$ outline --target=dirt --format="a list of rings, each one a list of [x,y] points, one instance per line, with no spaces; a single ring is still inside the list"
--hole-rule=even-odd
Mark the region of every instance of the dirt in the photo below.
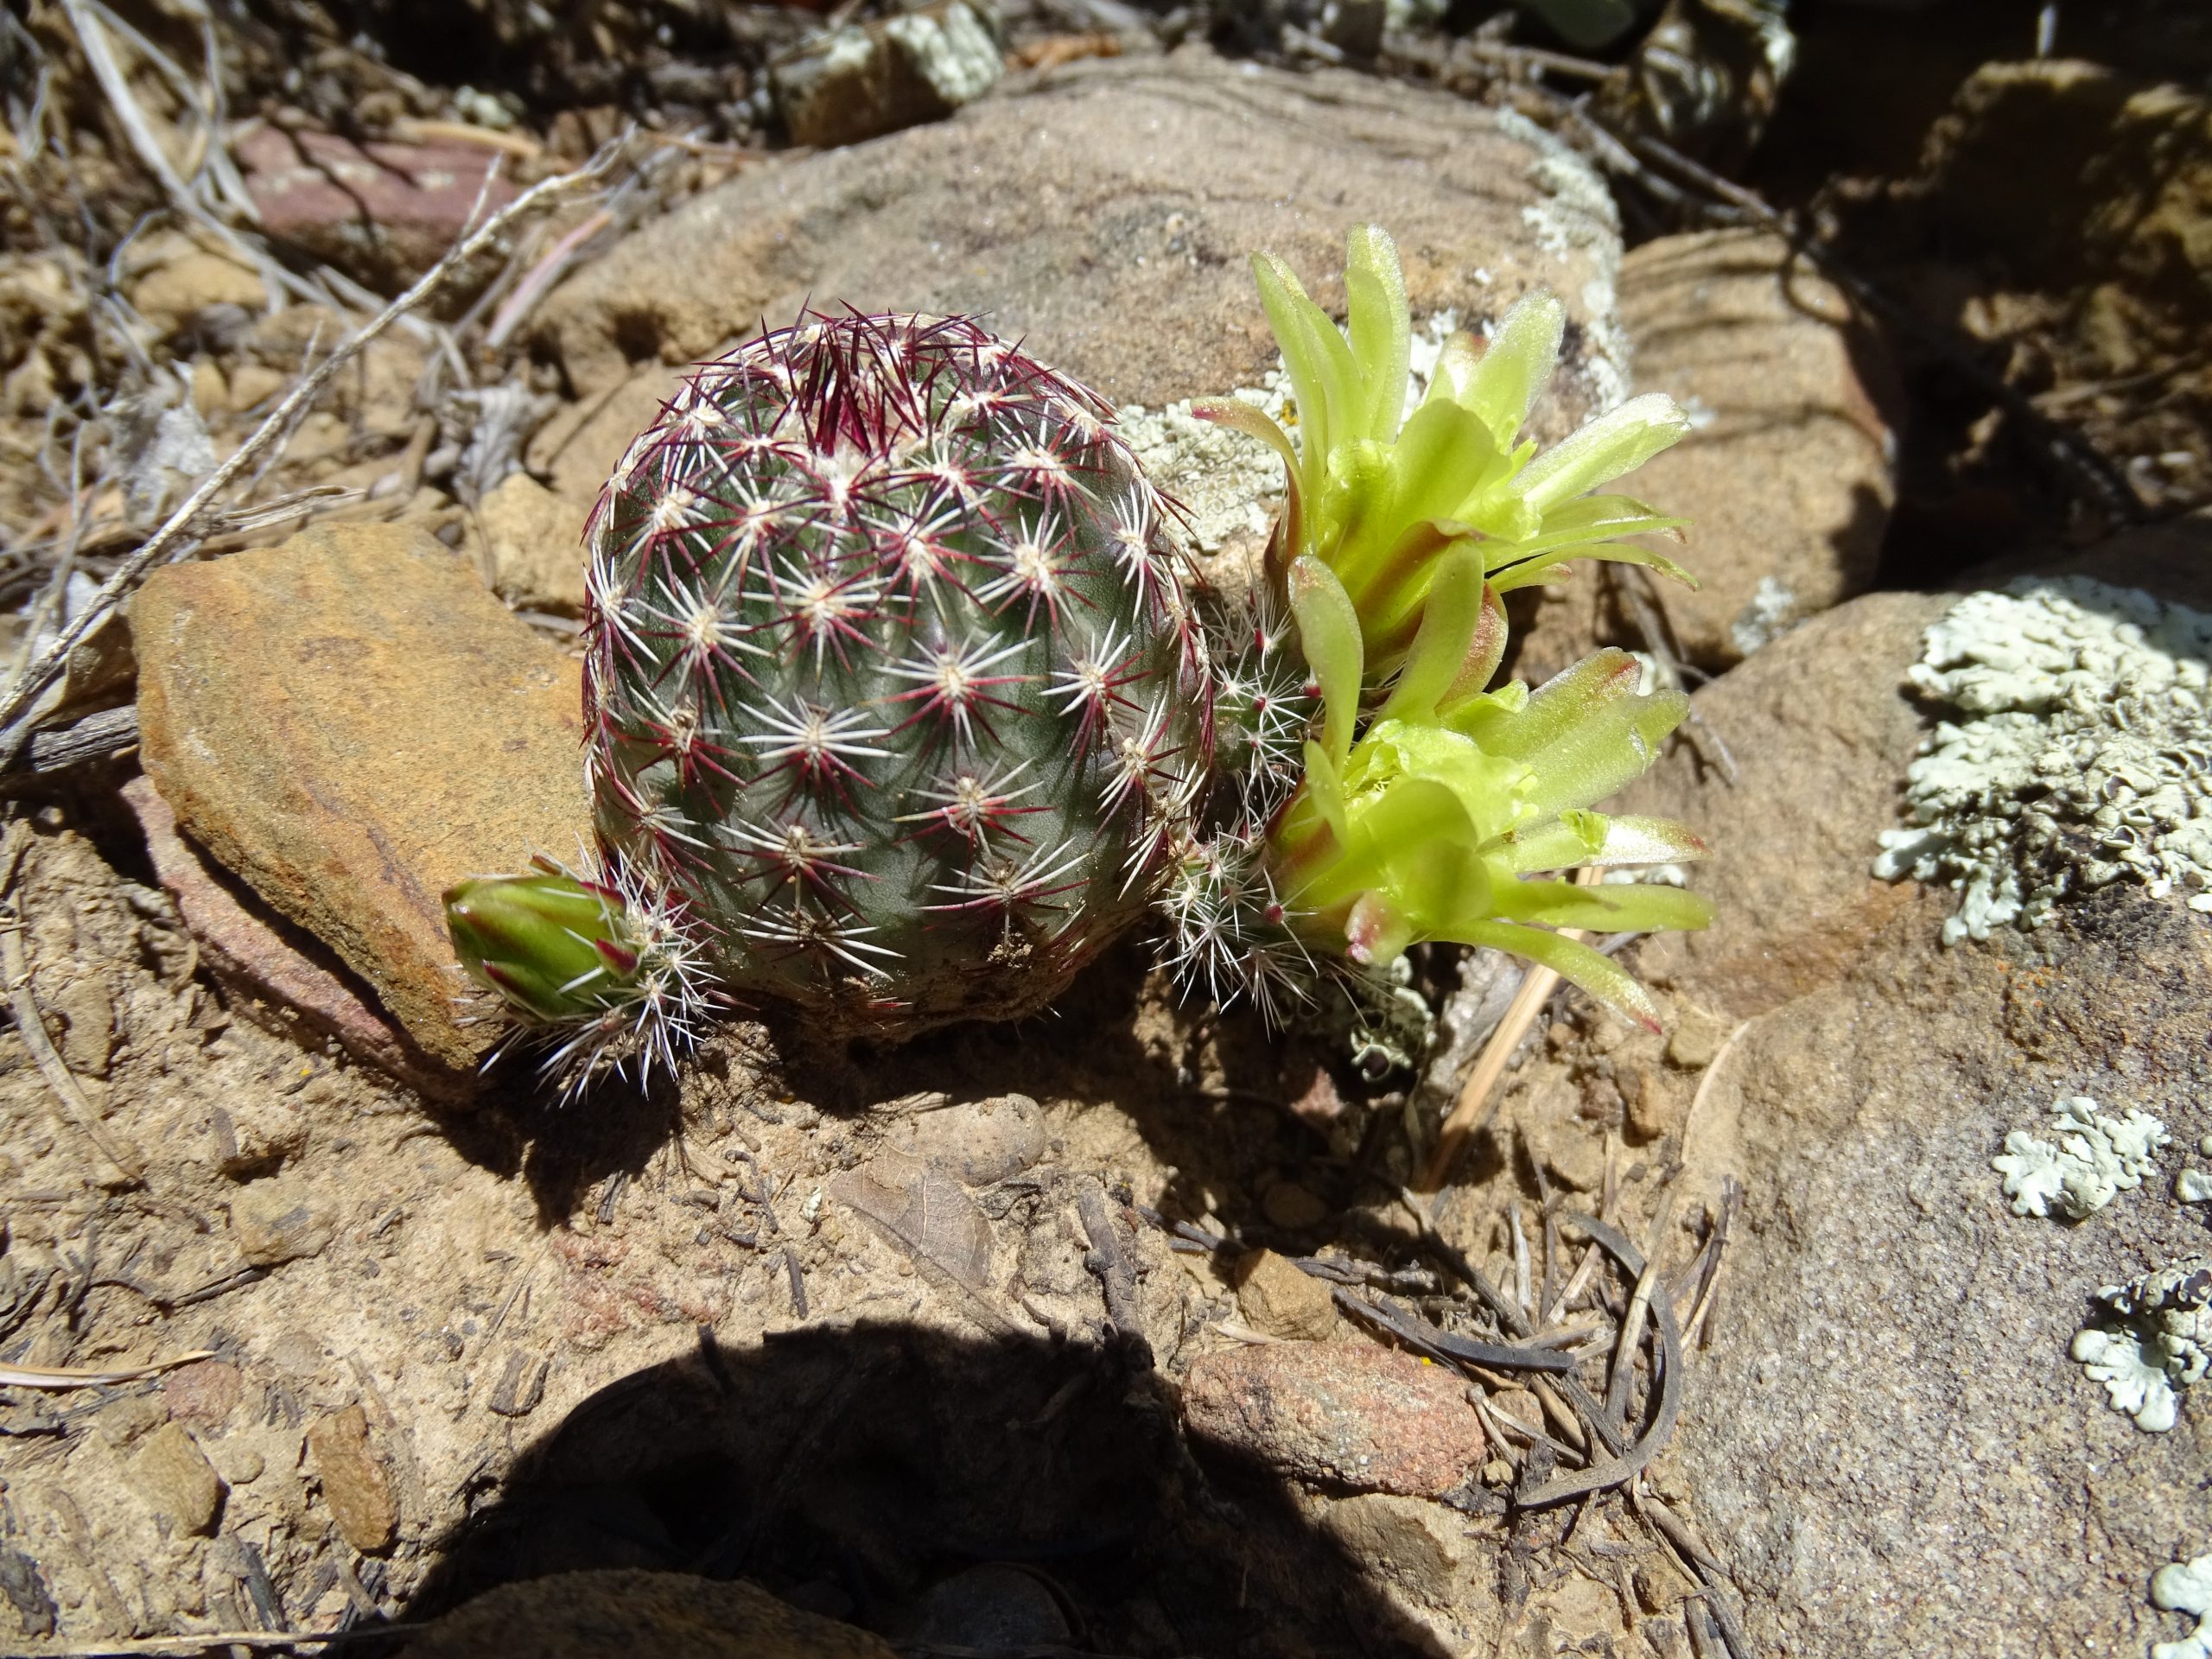
[[[1195,1466],[1176,1427],[1179,1379],[1206,1355],[1265,1357],[1238,1338],[1233,1264],[1178,1253],[1134,1205],[1300,1255],[1335,1247],[1370,1258],[1409,1229],[1372,1144],[1395,1113],[1355,1104],[1324,1137],[1274,1104],[1257,1031],[1178,1014],[1128,951],[1086,978],[1052,1021],[950,1033],[887,1056],[808,1055],[794,1033],[730,1027],[670,1096],[551,1112],[524,1080],[471,1111],[442,1115],[377,1073],[234,1017],[193,973],[193,947],[116,823],[47,822],[29,836],[14,887],[32,979],[106,1135],[147,1162],[143,1186],[88,1186],[89,1150],[14,1033],[0,1038],[0,1135],[10,1203],[0,1356],[12,1364],[115,1369],[207,1355],[147,1382],[7,1397],[7,1533],[73,1634],[251,1627],[261,1588],[296,1629],[429,1611],[518,1572],[633,1559],[598,1541],[614,1491],[655,1514],[646,1564],[693,1567],[716,1537],[749,1577],[885,1629],[969,1561],[1041,1559],[1118,1651],[1336,1651],[1340,1619],[1376,1620],[1421,1652],[1535,1616],[1549,1602],[1499,1603],[1497,1575],[1535,1545],[1483,1484],[1402,1516],[1451,1562],[1411,1586],[1343,1551],[1367,1511],[1217,1450]],[[1134,1331],[1112,1330],[1077,1201],[1087,1181],[1107,1192],[1134,1274]],[[156,1433],[172,1465],[194,1447],[221,1488],[207,1527],[183,1520],[147,1468]],[[1215,1602],[1229,1576],[1255,1572],[1280,1591],[1232,1617]],[[1267,1219],[1291,1175],[1313,1205],[1296,1231]],[[837,1552],[857,1548],[880,1605],[856,1606]],[[1464,1201],[1460,1243],[1491,1257],[1490,1217]],[[1009,1448],[994,1426],[1062,1417]],[[1619,1548],[1651,1554],[1631,1522]]]

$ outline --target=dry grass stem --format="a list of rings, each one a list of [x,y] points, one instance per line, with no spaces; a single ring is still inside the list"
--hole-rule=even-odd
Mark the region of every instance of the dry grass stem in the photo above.
[[[1689,1145],[1691,1129],[1709,1092],[1738,1041],[1753,1021],[1746,1020],[1738,1023],[1730,1033],[1702,1073],[1683,1120],[1681,1144],[1686,1147]]]
[[[351,1642],[416,1633],[430,1627],[421,1624],[392,1624],[365,1626],[348,1630],[312,1631],[231,1630],[47,1648],[38,1649],[41,1659],[157,1659],[162,1656],[175,1656],[181,1659],[224,1647],[269,1650],[307,1645],[336,1646]]]
[[[431,269],[370,321],[343,340],[307,374],[227,460],[216,468],[130,557],[119,565],[94,597],[0,702],[0,731],[16,721],[60,671],[71,651],[103,621],[122,596],[155,565],[183,551],[199,518],[222,493],[265,454],[345,365],[367,346],[423,302],[522,218],[603,177],[624,149],[623,139],[603,147],[584,167],[543,181],[520,194],[454,245]],[[497,162],[486,174],[486,190],[498,176]]]
[[[1606,1395],[1607,1412],[1618,1421],[1624,1416],[1642,1330],[1659,1276],[1660,1249],[1674,1216],[1675,1196],[1671,1190],[1662,1199],[1652,1229],[1645,1260],[1619,1327]]]
[[[215,1350],[194,1350],[145,1365],[111,1369],[49,1368],[14,1364],[0,1364],[0,1386],[52,1391],[79,1388],[115,1386],[157,1376],[170,1370],[215,1357]]]
[[[18,907],[10,902],[16,875],[29,838],[29,824],[19,819],[10,827],[4,845],[0,847],[0,974],[4,974],[10,1008],[25,1045],[67,1116],[123,1178],[123,1185],[144,1185],[143,1162],[108,1134],[50,1039],[31,988],[31,976],[22,940],[23,925]]]
[[[1495,1109],[1491,1096],[1511,1056],[1560,983],[1560,976],[1550,969],[1531,963],[1515,997],[1484,1049],[1439,1134],[1438,1139],[1413,1188],[1415,1192],[1432,1195],[1442,1186],[1471,1137],[1486,1126]],[[1576,873],[1578,885],[1593,885],[1601,873],[1589,868]],[[1560,937],[1578,941],[1586,936],[1581,930],[1560,929]]]

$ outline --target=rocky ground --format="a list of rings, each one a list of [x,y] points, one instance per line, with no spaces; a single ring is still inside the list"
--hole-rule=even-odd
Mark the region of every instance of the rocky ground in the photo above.
[[[85,618],[62,672],[6,731],[0,950],[13,1019],[0,1044],[0,1649],[38,1652],[1338,1655],[2192,1653],[2197,1579],[2154,1572],[2207,1556],[2203,1164],[2212,1154],[2212,520],[2204,517],[2205,35],[2181,8],[2131,29],[2069,11],[2051,53],[1933,6],[1895,84],[1853,98],[1875,14],[1808,8],[1785,80],[1760,10],[1679,4],[1575,55],[1536,22],[1336,6],[1144,11],[1091,1],[1007,13],[605,6],[584,37],[487,4],[413,37],[404,5],[306,10],[218,27],[238,101],[210,102],[191,9],[34,9],[0,60],[47,73],[48,99],[14,107],[10,252],[0,256],[0,580],[18,673]],[[794,1020],[724,1026],[667,1087],[557,1109],[524,1069],[478,1070],[499,1028],[457,995],[438,894],[588,833],[576,750],[582,518],[680,370],[809,300],[969,312],[1100,390],[1190,524],[1205,577],[1239,589],[1278,503],[1267,453],[1187,411],[1275,372],[1243,257],[1264,246],[1324,282],[1357,219],[1397,236],[1420,330],[1482,323],[1539,285],[1568,307],[1567,357],[1537,424],[1551,438],[1638,389],[1671,391],[1694,430],[1629,486],[1688,518],[1696,593],[1584,574],[1517,611],[1513,673],[1539,678],[1609,643],[1696,687],[1694,721],[1625,805],[1700,826],[1711,930],[1625,947],[1665,1026],[1649,1035],[1567,991],[1514,1014],[1516,966],[1433,950],[1416,967],[1439,1031],[1413,1068],[1365,1077],[1325,1035],[1186,1008],[1134,943],[1090,969],[1047,1017],[880,1048],[824,1045]],[[156,526],[346,333],[500,202],[575,167],[634,113],[647,123],[593,188],[524,219],[328,380],[240,486],[168,550]],[[1506,1057],[1487,1118],[1440,1187],[1426,1178],[1442,1121],[1491,1040]],[[2119,1288],[2171,1267],[2167,1302],[2141,1313]],[[1707,68],[1701,104],[1661,73],[1686,50]]]

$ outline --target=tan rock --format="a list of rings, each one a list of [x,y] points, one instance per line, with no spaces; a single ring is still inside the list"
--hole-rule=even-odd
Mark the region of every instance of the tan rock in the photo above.
[[[639,1654],[685,1656],[687,1659],[893,1659],[893,1649],[872,1633],[792,1607],[750,1583],[705,1580],[680,1573],[623,1569],[558,1574],[494,1590],[448,1615],[404,1649],[404,1659],[506,1659],[521,1653],[540,1659],[632,1659]]]
[[[105,985],[96,976],[80,975],[68,982],[48,1004],[67,1023],[61,1046],[62,1056],[73,1072],[105,1077],[117,1040],[113,1001]]]
[[[1236,1290],[1237,1305],[1248,1323],[1262,1332],[1291,1339],[1323,1340],[1333,1333],[1337,1320],[1335,1305],[1328,1285],[1300,1270],[1287,1258],[1273,1251],[1262,1250],[1248,1258]]]
[[[362,1553],[374,1554],[390,1548],[397,1537],[399,1504],[390,1477],[369,1440],[365,1413],[355,1405],[315,1421],[307,1431],[306,1442],[308,1462],[321,1485],[323,1502],[346,1541]]]
[[[1038,1103],[1024,1094],[1007,1095],[916,1111],[897,1122],[887,1137],[891,1147],[940,1170],[970,1186],[981,1187],[1004,1180],[1036,1164],[1048,1150],[1044,1117]]]
[[[1327,1204],[1307,1188],[1293,1181],[1278,1180],[1265,1190],[1262,1200],[1262,1210],[1270,1224],[1294,1231],[1313,1227],[1325,1219],[1329,1213]]]
[[[130,1460],[133,1484],[153,1510],[183,1534],[204,1535],[213,1531],[220,1509],[224,1488],[213,1468],[185,1428],[169,1422],[145,1435]]]
[[[190,382],[193,405],[204,421],[211,420],[227,410],[230,395],[228,382],[218,360],[212,356],[203,355],[194,361],[191,367]]]
[[[232,413],[246,413],[284,391],[290,383],[289,378],[278,369],[249,359],[238,365],[228,375],[228,406]]]
[[[1680,1015],[1669,1036],[1664,1056],[1669,1064],[1687,1070],[1698,1071],[1711,1065],[1718,1054],[1727,1032],[1722,1022],[1703,1010],[1689,1009]]]
[[[849,143],[947,115],[986,92],[1004,73],[1001,48],[986,22],[964,0],[944,0],[861,26],[850,25],[811,36],[778,57],[770,67],[770,86],[791,136],[798,143],[822,147]]]
[[[334,1037],[350,1052],[442,1097],[461,1097],[474,1086],[474,1074],[458,1073],[429,1059],[377,1004],[372,993],[323,945],[267,908],[254,893],[218,871],[206,855],[177,833],[174,814],[149,779],[143,775],[126,781],[119,791],[138,822],[158,881],[175,902],[180,918],[201,949],[201,962],[229,994],[232,1007],[312,1045]],[[298,1151],[306,1141],[307,1123],[289,1097],[241,1099],[226,1109],[228,1135],[217,1125],[218,1163],[225,1173],[242,1178],[264,1172]]]
[[[516,606],[572,616],[582,613],[585,601],[583,535],[587,510],[552,493],[525,473],[517,471],[479,502],[477,514],[493,569],[493,586],[501,597]]]
[[[162,1401],[150,1396],[132,1396],[119,1400],[99,1411],[93,1421],[99,1435],[108,1445],[119,1448],[133,1444],[169,1420]]]
[[[266,1458],[259,1449],[241,1441],[217,1441],[208,1452],[209,1460],[226,1487],[233,1488],[251,1484],[260,1478],[266,1470]]]
[[[240,1255],[250,1265],[273,1267],[321,1253],[334,1233],[334,1221],[327,1208],[292,1178],[278,1177],[250,1183],[239,1189],[230,1203],[232,1233]]]
[[[141,659],[140,705],[145,768],[188,834],[251,884],[276,910],[321,937],[365,982],[429,1058],[459,1074],[474,1064],[498,1031],[458,1025],[453,963],[439,899],[445,887],[467,875],[518,867],[533,847],[568,851],[588,829],[579,754],[581,687],[578,666],[512,616],[439,543],[398,527],[352,524],[310,530],[278,548],[157,570],[133,604]]]
[[[238,1367],[225,1361],[210,1359],[178,1368],[162,1376],[161,1393],[170,1419],[203,1430],[219,1428],[241,1402],[243,1395],[242,1377]]]
[[[1691,523],[1683,544],[1662,546],[1698,579],[1695,591],[1662,580],[1655,590],[1686,659],[1712,671],[1725,668],[1784,630],[1870,587],[1895,495],[1892,369],[1877,334],[1840,292],[1769,232],[1733,230],[1659,238],[1624,259],[1618,306],[1632,346],[1637,389],[1671,394],[1691,416],[1689,435],[1617,486]],[[1595,569],[1586,566],[1543,595],[1514,670],[1535,683],[1606,644],[1642,645],[1641,636],[1605,604]]]
[[[562,407],[534,434],[525,453],[531,470],[550,479],[553,493],[579,512],[588,513],[632,442],[652,421],[677,384],[675,371],[655,364],[639,368],[601,394]]]
[[[1465,1518],[1447,1507],[1426,1499],[1370,1492],[1332,1502],[1323,1514],[1321,1526],[1352,1558],[1433,1607],[1452,1603],[1457,1580],[1472,1556]]]
[[[1339,308],[1345,232],[1361,219],[1388,226],[1398,241],[1416,317],[1449,307],[1470,322],[1496,315],[1533,284],[1549,286],[1567,305],[1578,349],[1544,419],[1563,431],[1620,385],[1611,291],[1619,251],[1614,209],[1593,172],[1532,126],[1442,93],[1331,71],[1297,75],[1193,53],[1072,66],[1029,97],[983,99],[946,121],[740,176],[634,234],[550,295],[532,327],[587,401],[609,392],[646,365],[680,366],[814,303],[973,315],[1116,402],[1158,405],[1256,384],[1277,358],[1245,261],[1258,248],[1287,258],[1325,307]]]
[[[1351,1344],[1283,1343],[1207,1356],[1192,1365],[1185,1381],[1183,1403],[1189,1428],[1199,1440],[1296,1478],[1363,1490],[1430,1497],[1453,1489],[1481,1468],[1484,1445],[1483,1430],[1457,1375],[1397,1351]]]
[[[158,328],[167,333],[190,322],[204,309],[217,303],[257,312],[267,303],[266,291],[257,272],[227,251],[185,232],[168,232],[142,238],[133,250],[134,274],[126,277],[124,286],[134,307]]]

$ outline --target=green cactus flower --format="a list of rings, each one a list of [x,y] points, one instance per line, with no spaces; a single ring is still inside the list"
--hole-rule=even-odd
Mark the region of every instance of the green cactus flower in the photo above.
[[[1208,403],[1195,412],[1268,442],[1286,463],[1286,502],[1270,556],[1270,574],[1279,585],[1294,559],[1308,556],[1329,568],[1351,597],[1364,637],[1365,683],[1378,685],[1398,668],[1412,643],[1427,592],[1447,553],[1476,549],[1491,588],[1498,594],[1558,579],[1570,559],[1587,556],[1643,565],[1694,586],[1678,564],[1622,538],[1675,531],[1686,524],[1629,496],[1589,494],[1669,446],[1688,429],[1687,416],[1662,393],[1634,397],[1543,453],[1519,433],[1556,365],[1565,324],[1564,308],[1548,293],[1530,294],[1506,312],[1487,346],[1464,332],[1446,341],[1421,403],[1407,413],[1411,327],[1408,296],[1395,245],[1380,229],[1362,226],[1351,233],[1347,272],[1348,329],[1341,332],[1278,258],[1257,254],[1252,266],[1289,376],[1301,441],[1296,447],[1274,420],[1242,402]]]
[[[1502,949],[1537,962],[1648,1025],[1654,1022],[1649,1001],[1628,973],[1596,950],[1548,928],[1623,931],[1703,927],[1713,912],[1701,896],[1665,885],[1581,886],[1544,873],[1680,861],[1703,856],[1705,844],[1683,826],[1653,818],[1604,817],[1588,809],[1646,771],[1689,708],[1681,692],[1639,693],[1642,664],[1624,651],[1601,651],[1532,694],[1520,681],[1486,692],[1505,639],[1502,611],[1469,553],[1459,555],[1435,576],[1421,627],[1389,699],[1354,740],[1360,680],[1348,599],[1325,568],[1303,558],[1292,568],[1293,605],[1326,709],[1320,738],[1306,743],[1305,783],[1269,835],[1266,855],[1296,931],[1369,968],[1385,966],[1415,941],[1440,941]]]
[[[1602,817],[1591,807],[1647,770],[1689,708],[1680,692],[1640,693],[1641,665],[1625,652],[1604,651],[1534,692],[1519,682],[1490,690],[1507,641],[1502,593],[1560,576],[1571,558],[1591,556],[1644,564],[1688,582],[1673,562],[1618,539],[1682,525],[1631,497],[1587,494],[1673,443],[1687,423],[1664,396],[1634,398],[1542,454],[1517,435],[1556,361],[1564,315],[1550,296],[1532,295],[1508,311],[1486,351],[1463,334],[1446,345],[1424,400],[1407,416],[1410,320],[1397,257],[1387,235],[1363,226],[1350,238],[1347,331],[1314,306],[1280,261],[1255,257],[1254,269],[1293,384],[1301,443],[1249,404],[1212,405],[1202,412],[1273,443],[1286,464],[1286,503],[1270,549],[1267,602],[1286,601],[1319,710],[1295,789],[1264,823],[1242,823],[1192,851],[1169,897],[1175,964],[1189,982],[1247,991],[1271,1015],[1312,986],[1317,963],[1373,974],[1423,940],[1499,948],[1539,963],[1649,1026],[1653,1007],[1628,971],[1561,930],[1630,931],[1704,926],[1712,909],[1699,895],[1658,884],[1579,886],[1565,872],[1694,860],[1706,848],[1687,828],[1656,819]]]

